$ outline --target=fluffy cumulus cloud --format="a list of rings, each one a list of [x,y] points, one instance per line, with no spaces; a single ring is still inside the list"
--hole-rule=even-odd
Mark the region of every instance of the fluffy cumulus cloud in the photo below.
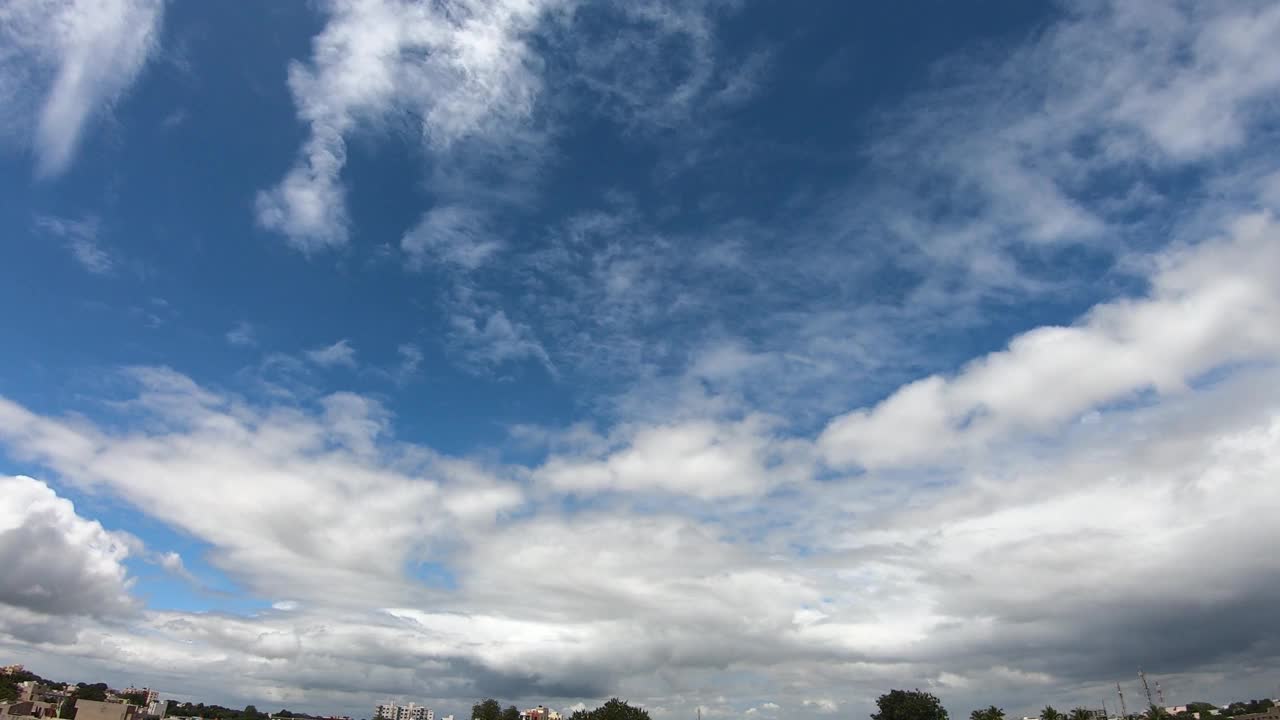
[[[0,477],[0,563],[4,569],[0,582],[0,631],[15,632],[14,624],[21,624],[24,618],[84,616],[106,617],[132,613],[137,604],[129,593],[130,582],[123,562],[137,541],[127,535],[107,531],[97,522],[80,517],[72,504],[44,483],[29,477]]]
[[[40,175],[57,175],[70,164],[89,123],[130,88],[156,47],[163,13],[163,0],[15,0],[0,7],[0,108],[0,135],[34,148]]]
[[[1062,422],[1106,402],[1131,400],[1144,391],[1166,394],[1182,391],[1205,373],[1222,366],[1270,360],[1280,347],[1274,319],[1280,315],[1280,295],[1271,279],[1280,271],[1280,228],[1268,212],[1240,218],[1223,236],[1191,248],[1179,248],[1157,258],[1149,297],[1097,305],[1075,326],[1038,328],[1013,339],[1007,350],[973,361],[951,379],[936,375],[908,384],[870,410],[861,410],[833,420],[821,439],[828,458],[837,463],[885,466],[928,462],[957,448],[999,439],[1012,431],[1054,432]]]

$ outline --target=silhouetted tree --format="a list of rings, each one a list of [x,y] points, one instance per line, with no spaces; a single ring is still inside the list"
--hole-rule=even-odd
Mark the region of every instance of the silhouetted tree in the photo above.
[[[571,715],[570,720],[650,720],[647,711],[641,708],[632,706],[616,697],[611,699],[599,707],[589,711],[576,711]]]
[[[478,703],[474,704],[472,710],[471,720],[501,720],[502,709],[500,704],[496,699],[488,698]]]
[[[1069,720],[1093,720],[1093,713],[1089,709],[1082,707],[1073,708],[1068,715]]]
[[[1005,720],[1005,712],[1000,708],[993,705],[986,708],[972,711],[970,720]]]
[[[936,696],[918,689],[909,691],[895,689],[879,697],[876,702],[879,710],[871,715],[872,720],[948,720],[948,713]]]

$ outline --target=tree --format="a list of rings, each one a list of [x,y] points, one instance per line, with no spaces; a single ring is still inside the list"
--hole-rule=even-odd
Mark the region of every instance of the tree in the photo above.
[[[993,705],[987,708],[979,710],[974,710],[971,714],[970,720],[1004,720],[1005,716],[1004,710]]]
[[[909,691],[895,689],[877,699],[878,712],[871,714],[872,720],[948,720],[948,714],[936,696],[918,689]]]
[[[471,720],[501,720],[502,709],[500,704],[496,699],[488,698],[473,705]]]
[[[632,706],[616,697],[611,699],[596,709],[589,711],[575,711],[569,720],[650,720],[648,713],[644,709]]]
[[[107,697],[108,687],[105,683],[97,683],[92,685],[82,684],[78,685],[77,689],[74,694],[77,699],[82,699],[92,701],[105,701]]]
[[[1151,704],[1147,712],[1142,715],[1147,720],[1166,720],[1169,718],[1169,714],[1162,708],[1154,704]]]
[[[1093,720],[1093,712],[1084,707],[1075,707],[1068,715],[1069,720]]]
[[[120,695],[129,704],[139,706],[143,705],[145,701],[146,695],[144,692],[136,692],[134,693],[124,693]]]
[[[263,716],[256,708],[254,705],[247,705],[243,712],[244,716],[249,720],[255,720],[255,719]]]

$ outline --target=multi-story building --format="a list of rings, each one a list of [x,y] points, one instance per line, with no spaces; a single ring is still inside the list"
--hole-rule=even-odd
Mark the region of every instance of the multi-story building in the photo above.
[[[535,708],[525,710],[520,713],[521,720],[561,720],[560,714],[556,711],[540,705]]]
[[[411,702],[405,705],[397,705],[393,703],[379,704],[375,709],[375,720],[435,720],[434,712],[429,708]]]

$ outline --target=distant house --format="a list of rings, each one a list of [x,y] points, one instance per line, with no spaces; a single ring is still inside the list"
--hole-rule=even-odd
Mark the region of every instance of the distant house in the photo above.
[[[55,704],[37,701],[27,700],[17,702],[0,704],[0,718],[51,718],[56,717],[57,708]]]
[[[1259,713],[1253,713],[1234,716],[1233,720],[1280,720],[1280,705],[1273,705],[1273,706]]]
[[[75,704],[76,712],[76,720],[140,720],[142,714],[138,706],[117,702],[105,702],[77,699]]]

